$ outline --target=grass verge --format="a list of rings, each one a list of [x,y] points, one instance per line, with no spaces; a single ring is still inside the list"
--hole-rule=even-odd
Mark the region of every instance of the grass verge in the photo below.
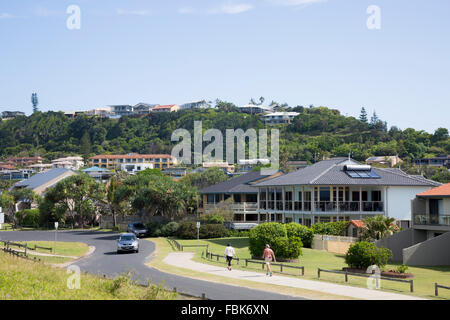
[[[138,285],[131,280],[129,275],[122,275],[114,279],[105,279],[87,274],[80,274],[80,289],[69,289],[67,285],[69,277],[75,274],[67,274],[65,270],[53,267],[40,263],[29,261],[0,252],[0,300],[143,300],[172,300],[177,298],[177,294],[165,290],[160,286],[150,285],[146,287]]]

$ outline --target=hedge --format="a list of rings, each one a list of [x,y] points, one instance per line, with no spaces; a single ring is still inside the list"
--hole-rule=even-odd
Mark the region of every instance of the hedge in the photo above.
[[[312,225],[312,229],[315,235],[316,234],[325,235],[344,236],[345,234],[346,229],[349,223],[348,221],[340,221],[338,222],[333,222],[319,223]]]
[[[229,236],[229,232],[223,224],[203,224],[200,226],[199,235],[200,239],[221,238]],[[176,234],[179,238],[184,239],[197,239],[197,230],[195,221],[185,221],[180,224]]]

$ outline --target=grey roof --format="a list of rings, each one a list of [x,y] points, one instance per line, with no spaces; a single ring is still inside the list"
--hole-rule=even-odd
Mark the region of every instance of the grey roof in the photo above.
[[[35,175],[28,179],[21,181],[17,183],[12,187],[16,188],[20,188],[23,187],[31,189],[35,189],[62,175],[67,172],[72,170],[64,168],[56,168],[48,171],[39,173]]]
[[[344,164],[360,164],[352,159],[340,158],[332,158],[334,159],[325,160],[282,176],[270,179],[254,185],[259,187],[268,186],[310,185],[372,185],[395,186],[438,186],[442,184],[426,179],[423,176],[409,175],[399,169],[383,168],[378,168],[372,167],[372,171],[376,173],[380,178],[375,179],[371,178],[351,178],[344,170]]]
[[[261,175],[260,170],[256,171],[253,171],[214,185],[205,188],[199,191],[203,194],[220,193],[257,193],[258,189],[252,186],[250,183],[269,177],[269,175]]]

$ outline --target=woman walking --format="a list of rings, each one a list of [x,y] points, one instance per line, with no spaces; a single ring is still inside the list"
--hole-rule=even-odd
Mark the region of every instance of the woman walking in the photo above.
[[[267,267],[267,271],[266,275],[267,277],[270,273],[270,276],[272,276],[272,272],[270,267],[270,263],[273,261],[276,262],[276,258],[273,250],[269,248],[271,247],[267,243],[263,253],[263,257],[262,257],[265,261]]]
[[[225,256],[227,260],[228,265],[227,268],[230,272],[232,270],[231,263],[234,256],[236,256],[235,251],[232,247],[230,243],[228,243],[226,248],[225,249]]]

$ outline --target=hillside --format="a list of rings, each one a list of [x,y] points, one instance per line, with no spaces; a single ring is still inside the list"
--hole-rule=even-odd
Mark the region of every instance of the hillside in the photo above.
[[[168,113],[154,113],[140,117],[123,117],[119,119],[106,119],[82,116],[73,119],[66,117],[63,113],[49,112],[37,112],[30,116],[0,122],[0,157],[4,159],[8,156],[26,156],[38,154],[49,160],[65,155],[80,154],[86,157],[97,154],[108,153],[170,153],[174,144],[169,140],[174,129],[183,128],[193,132],[194,121],[202,119],[203,129],[216,128],[223,132],[227,129],[261,129],[266,127],[259,116],[241,113],[233,108],[214,109],[191,110]],[[291,125],[280,126],[281,163],[287,160],[306,160],[310,162],[332,156],[348,156],[349,152],[355,160],[363,160],[372,155],[399,155],[407,163],[409,159],[450,154],[450,137],[446,128],[439,128],[434,134],[410,128],[402,130],[394,126],[388,129],[386,123],[379,119],[365,122],[355,118],[341,115],[339,111],[323,107],[311,108],[297,107],[290,110],[300,112]]]

